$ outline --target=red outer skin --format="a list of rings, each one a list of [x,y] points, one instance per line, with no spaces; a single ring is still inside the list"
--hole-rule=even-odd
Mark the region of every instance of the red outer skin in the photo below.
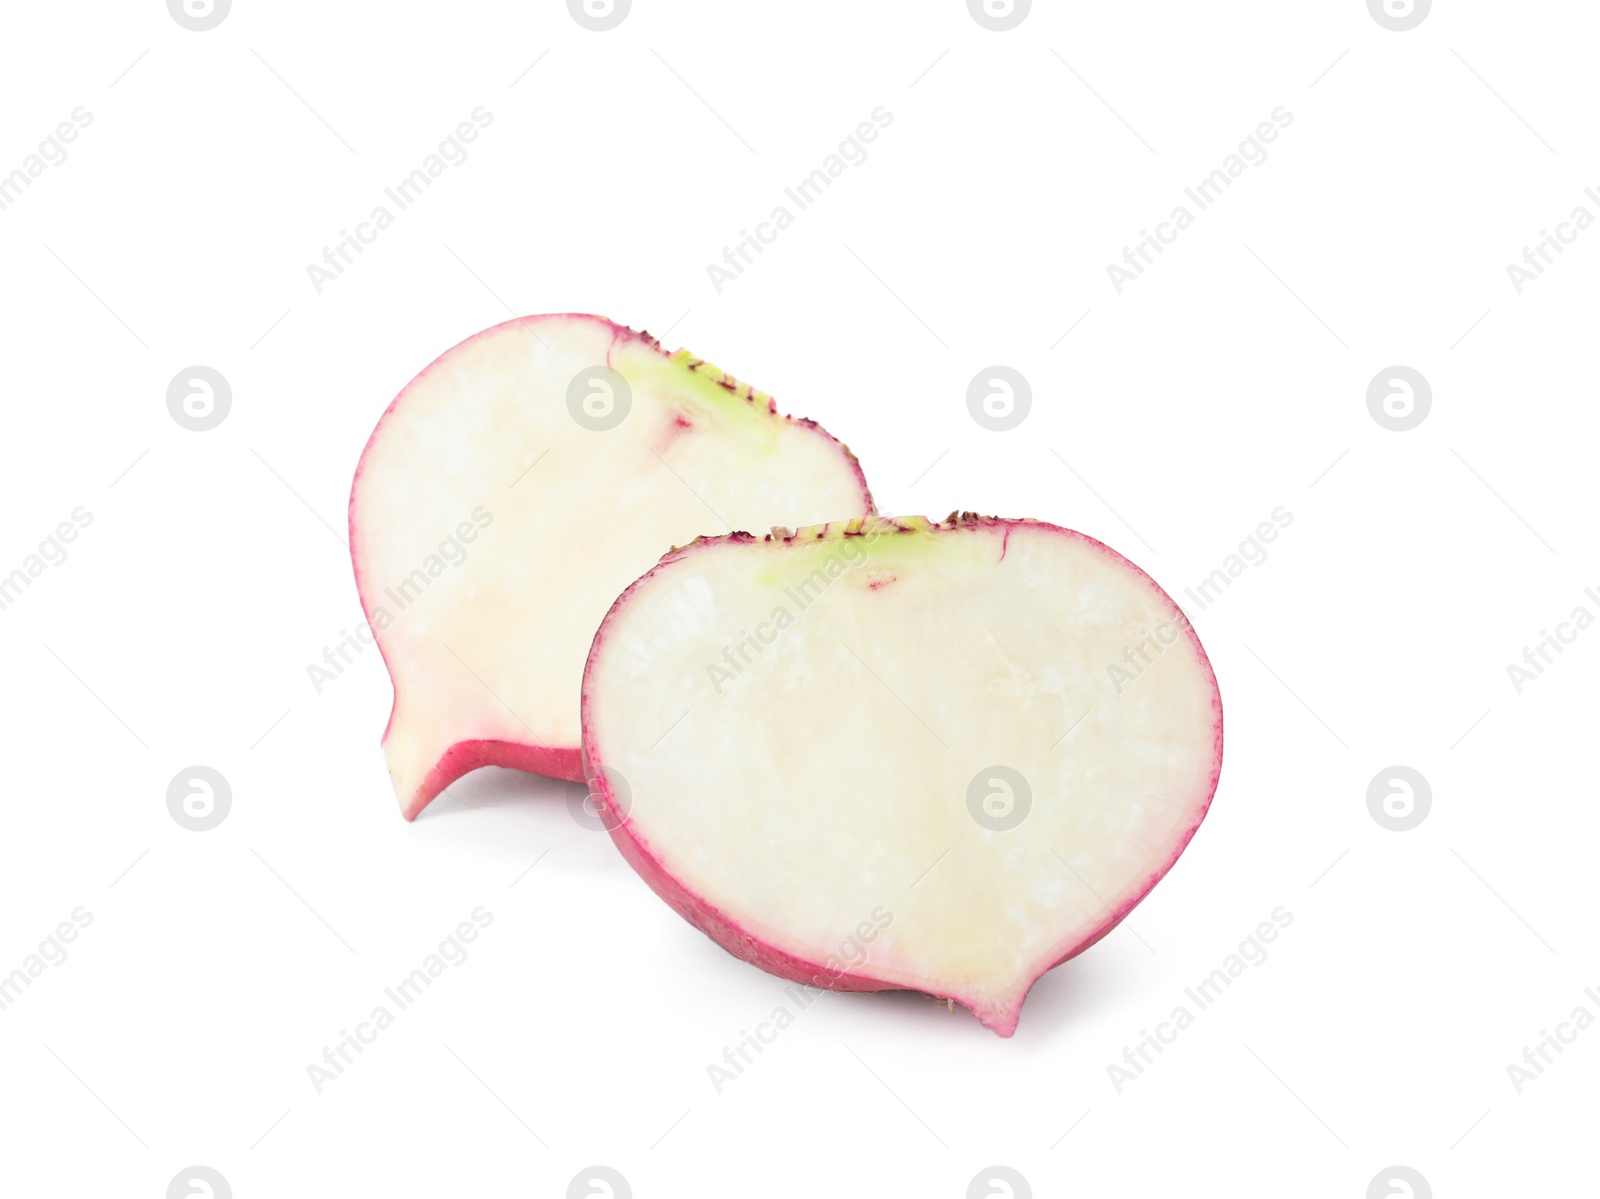
[[[619,596],[599,628],[586,666],[582,694],[583,769],[596,807],[623,856],[643,879],[670,907],[728,952],[772,974],[788,980],[836,991],[864,992],[908,989],[904,984],[873,977],[866,973],[836,973],[819,962],[797,958],[758,938],[735,919],[687,889],[655,855],[626,812],[618,811],[591,728],[592,676],[609,626],[635,591],[658,572],[721,543],[755,540],[748,532],[701,539],[670,553]],[[1044,522],[952,513],[949,519],[931,528],[948,532],[980,528],[1003,528],[1006,541],[1012,528],[1052,531],[1087,545],[1109,557],[1150,586],[1182,619],[1183,627],[1211,681],[1214,725],[1213,765],[1205,799],[1167,862],[1152,874],[1135,895],[1086,935],[1064,945],[1061,955],[1035,975],[1013,1006],[1001,1008],[958,994],[936,996],[968,1006],[984,1025],[1004,1038],[1014,1034],[1026,994],[1039,977],[1090,948],[1120,923],[1170,870],[1194,836],[1207,813],[1219,784],[1223,750],[1223,718],[1220,692],[1212,666],[1186,614],[1146,572],[1108,546],[1084,534]],[[792,543],[798,533],[780,540]]]
[[[442,791],[465,774],[484,766],[502,766],[544,776],[578,782],[584,781],[581,754],[578,750],[502,740],[465,740],[452,744],[427,774],[403,812],[405,819],[413,821],[426,805]]]
[[[466,773],[483,766],[496,765],[569,781],[585,782],[580,746],[551,746],[528,742],[492,740],[466,740],[453,743],[433,766],[415,792],[403,801],[402,814],[410,822],[443,790]],[[556,313],[513,318],[472,335],[442,353],[412,379],[384,411],[363,449],[353,479],[347,515],[352,566],[365,620],[370,624],[372,615],[363,581],[357,546],[360,532],[356,508],[356,487],[386,421],[409,391],[445,360],[474,341],[512,325],[552,320],[590,320],[608,327],[613,333],[612,350],[625,341],[638,341],[665,357],[671,357],[647,331],[636,331],[590,313]],[[877,512],[859,461],[848,447],[812,420],[785,415],[783,419],[812,430],[840,449],[857,478],[868,514]],[[374,638],[392,682],[394,677],[380,633],[373,628]],[[398,687],[380,744],[386,743],[398,704]],[[693,370],[706,364],[698,358],[686,367]],[[730,379],[721,384],[731,391],[735,385]],[[776,414],[775,403],[768,410]]]

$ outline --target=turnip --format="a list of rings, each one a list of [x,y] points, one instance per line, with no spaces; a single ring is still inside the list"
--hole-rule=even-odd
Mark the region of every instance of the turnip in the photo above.
[[[487,329],[446,352],[409,383],[382,416],[358,465],[350,502],[350,546],[363,609],[393,679],[395,697],[383,745],[402,812],[410,820],[441,790],[469,769],[494,763],[581,782],[578,699],[584,661],[598,624],[617,595],[668,547],[707,533],[871,514],[874,510],[862,473],[850,452],[813,422],[780,415],[772,398],[681,350],[668,354],[654,339],[597,317],[570,314],[522,318]]]
[[[733,954],[784,978],[848,992],[909,988],[963,1004],[1000,1036],[1013,1033],[1026,992],[1043,973],[1086,949],[1120,922],[1172,866],[1202,822],[1219,779],[1222,749],[1221,699],[1209,661],[1182,611],[1143,571],[1098,541],[1052,524],[961,515],[943,522],[867,517],[800,529],[704,538],[669,554],[619,597],[597,632],[583,679],[583,754],[594,802],[627,860],[671,907]]]

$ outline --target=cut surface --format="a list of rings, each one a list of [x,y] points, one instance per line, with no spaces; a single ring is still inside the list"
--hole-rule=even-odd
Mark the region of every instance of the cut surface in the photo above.
[[[1002,1036],[1013,1032],[1025,993],[1041,974],[1104,936],[1172,865],[1201,822],[1219,778],[1222,747],[1221,701],[1209,662],[1180,609],[1145,573],[1097,541],[1050,524],[963,516],[944,523],[870,518],[769,536],[707,539],[670,554],[618,599],[598,633],[584,679],[584,754],[595,797],[622,852],[663,899],[731,952],[784,977],[841,990],[915,989],[962,1003]]]
[[[598,625],[617,595],[669,546],[734,529],[858,516],[874,510],[863,477],[850,451],[812,422],[779,415],[772,399],[681,350],[669,355],[651,338],[597,317],[564,315],[522,318],[488,329],[446,352],[405,387],[376,427],[358,466],[350,503],[350,542],[361,603],[394,682],[395,701],[383,745],[403,815],[411,819],[445,786],[477,765],[503,765],[581,781],[579,693],[585,658]]]

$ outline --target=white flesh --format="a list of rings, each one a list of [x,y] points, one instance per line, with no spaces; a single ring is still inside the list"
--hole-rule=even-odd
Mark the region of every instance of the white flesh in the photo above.
[[[1099,543],[1045,524],[967,520],[952,528],[907,521],[868,520],[861,538],[804,529],[791,540],[713,542],[684,549],[621,599],[597,640],[585,684],[585,745],[591,771],[624,781],[631,798],[618,837],[636,840],[649,862],[640,871],[671,900],[674,883],[738,929],[724,944],[761,965],[765,950],[741,950],[739,936],[802,962],[843,965],[851,975],[959,1000],[999,1032],[1010,1033],[1025,991],[1042,972],[1106,931],[1172,863],[1205,813],[1220,767],[1221,713],[1212,670],[1174,603],[1145,576]],[[1032,791],[1026,819],[1006,832],[983,827],[968,808],[973,779],[1003,812],[1008,793],[994,766],[1016,769]],[[863,925],[879,926],[857,958]],[[1124,654],[1143,644],[1148,666]]]
[[[870,500],[849,452],[819,429],[771,413],[766,395],[719,385],[721,373],[680,352],[671,358],[638,335],[591,316],[531,317],[496,327],[449,351],[409,385],[378,427],[358,472],[351,500],[352,549],[364,604],[393,678],[397,701],[384,745],[393,782],[407,817],[428,800],[417,789],[448,748],[459,741],[502,741],[565,749],[577,763],[581,672],[595,631],[615,596],[670,547],[701,535],[802,520],[821,521],[870,512]],[[622,424],[603,432],[582,426],[568,410],[568,385],[578,371],[607,364],[628,380],[632,403]],[[401,604],[406,579],[417,598]],[[469,545],[457,532],[465,524],[474,538]]]

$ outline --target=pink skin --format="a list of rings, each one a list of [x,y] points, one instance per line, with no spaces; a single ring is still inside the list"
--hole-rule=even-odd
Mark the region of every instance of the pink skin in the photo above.
[[[874,977],[869,973],[838,973],[820,962],[799,959],[763,941],[751,930],[689,890],[655,854],[624,811],[619,813],[591,727],[590,712],[592,675],[609,627],[635,590],[660,571],[692,555],[713,549],[723,543],[754,540],[749,534],[738,533],[715,538],[702,538],[669,554],[618,598],[598,631],[586,668],[582,694],[583,767],[595,806],[626,860],[655,892],[690,923],[731,954],[783,979],[831,990],[861,992],[907,989],[904,984]],[[1213,763],[1203,801],[1197,806],[1192,824],[1165,863],[1144,882],[1135,894],[1090,931],[1067,939],[1058,948],[1059,955],[1036,973],[1013,1005],[1001,1006],[958,993],[935,997],[955,1001],[970,1009],[985,1026],[1004,1038],[1014,1035],[1027,990],[1044,974],[1090,948],[1120,923],[1170,870],[1194,836],[1209,809],[1220,778],[1223,744],[1223,722],[1220,692],[1208,658],[1190,622],[1179,607],[1147,573],[1109,547],[1081,533],[1043,522],[984,517],[971,513],[952,514],[938,529],[1003,528],[1003,550],[1016,527],[1051,531],[1093,547],[1145,582],[1178,618],[1211,682],[1214,741]]]
[[[545,745],[532,742],[495,740],[462,740],[451,745],[428,772],[420,786],[405,799],[402,809],[405,820],[413,821],[438,794],[463,775],[482,766],[502,766],[569,781],[585,782],[579,746]],[[440,354],[407,385],[383,412],[358,461],[348,507],[349,541],[353,568],[364,615],[370,626],[372,617],[358,549],[361,527],[356,507],[356,487],[387,420],[413,387],[452,355],[482,337],[512,325],[561,320],[587,320],[606,326],[613,334],[612,350],[625,341],[638,341],[665,357],[670,356],[649,333],[621,326],[602,317],[576,312],[515,318],[475,334]],[[783,419],[809,429],[840,449],[858,480],[867,513],[877,511],[858,460],[851,451],[814,421],[785,415]],[[394,680],[394,672],[388,660],[382,632],[372,629],[386,668]],[[398,689],[381,742],[387,741],[399,700]],[[721,385],[732,392],[737,384],[726,379]],[[697,369],[705,363],[695,359],[689,369]],[[776,403],[769,403],[768,410],[776,415]]]
[[[579,750],[500,740],[464,740],[450,746],[426,775],[402,812],[406,820],[414,820],[433,798],[466,773],[484,766],[501,766],[548,777],[577,782],[584,782]]]

